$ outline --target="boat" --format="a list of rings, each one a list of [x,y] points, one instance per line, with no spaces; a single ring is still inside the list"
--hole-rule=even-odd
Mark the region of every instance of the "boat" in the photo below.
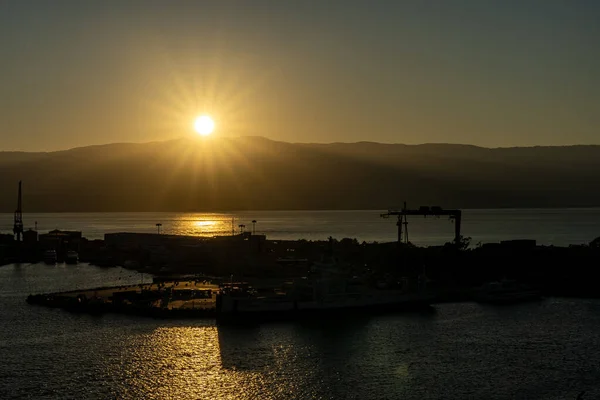
[[[65,263],[68,264],[76,264],[79,262],[78,253],[75,251],[69,250],[71,251],[67,251],[65,258]]]
[[[46,250],[43,255],[43,259],[45,263],[49,265],[53,265],[56,264],[57,260],[57,252],[54,250]]]
[[[475,293],[475,298],[479,303],[500,304],[511,304],[542,299],[542,295],[541,291],[514,280],[503,279],[499,281],[494,281],[486,283],[479,288]]]
[[[261,322],[271,320],[291,320],[307,318],[329,317],[366,311],[370,313],[408,310],[429,309],[435,298],[432,292],[423,287],[423,279],[420,285],[413,285],[410,279],[403,279],[398,288],[380,288],[370,285],[364,277],[348,275],[348,269],[335,262],[314,263],[310,276],[299,278],[289,283],[286,288],[280,290],[260,291],[245,282],[230,282],[222,284],[217,299],[217,320],[221,322],[244,321]]]

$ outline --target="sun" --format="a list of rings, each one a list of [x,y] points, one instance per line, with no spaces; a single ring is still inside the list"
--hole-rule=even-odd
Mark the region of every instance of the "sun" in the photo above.
[[[194,127],[196,131],[199,135],[206,136],[210,135],[213,131],[215,127],[215,123],[211,117],[206,115],[202,115],[197,118],[194,123]]]

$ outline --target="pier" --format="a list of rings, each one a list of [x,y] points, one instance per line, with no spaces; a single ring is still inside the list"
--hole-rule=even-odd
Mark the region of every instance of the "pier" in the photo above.
[[[120,286],[116,287],[104,287],[55,293],[31,295],[27,298],[27,303],[63,309],[73,312],[79,312],[92,314],[119,313],[157,317],[180,317],[211,318],[215,316],[216,310],[216,297],[219,287],[206,282],[192,281],[173,281],[158,283]]]

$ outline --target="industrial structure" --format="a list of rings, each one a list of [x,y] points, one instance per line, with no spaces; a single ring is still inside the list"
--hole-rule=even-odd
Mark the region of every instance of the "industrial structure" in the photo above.
[[[422,206],[415,210],[407,209],[406,202],[401,210],[390,210],[386,213],[380,215],[383,218],[388,218],[391,216],[397,216],[398,238],[398,243],[409,243],[408,238],[408,223],[407,216],[433,216],[437,217],[442,216],[449,216],[450,220],[454,221],[455,225],[455,236],[454,240],[456,244],[460,244],[461,234],[460,235],[461,225],[462,210],[451,210],[443,209],[438,206]]]
[[[13,232],[16,237],[16,241],[20,242],[23,234],[22,206],[22,181],[19,181],[18,192],[17,210],[14,213],[14,223]]]

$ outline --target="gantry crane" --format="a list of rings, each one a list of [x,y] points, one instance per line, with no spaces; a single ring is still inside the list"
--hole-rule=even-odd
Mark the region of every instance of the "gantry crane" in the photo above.
[[[398,218],[397,222],[398,232],[398,244],[403,242],[408,243],[408,225],[407,216],[412,215],[425,216],[450,216],[448,217],[455,222],[455,238],[454,240],[457,245],[460,244],[461,234],[460,235],[462,210],[451,210],[443,209],[440,207],[434,206],[430,207],[426,206],[422,206],[418,209],[414,210],[407,209],[405,201],[403,208],[399,210],[392,209],[385,213],[381,214],[381,218],[388,218],[391,216],[397,216]]]
[[[19,180],[17,209],[14,213],[14,224],[13,231],[16,236],[16,240],[20,242],[21,241],[21,237],[23,233],[22,208],[22,182]]]

